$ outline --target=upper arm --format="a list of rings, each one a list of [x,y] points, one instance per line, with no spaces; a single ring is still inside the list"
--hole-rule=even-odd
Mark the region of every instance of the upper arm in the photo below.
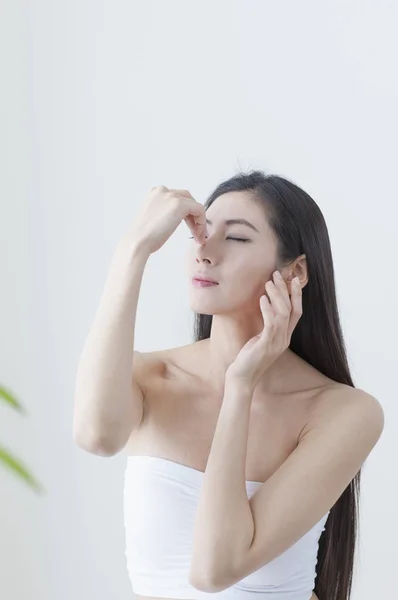
[[[285,551],[316,525],[333,506],[357,473],[379,438],[384,427],[384,415],[381,405],[374,397],[359,389],[350,388],[354,391],[339,392],[347,397],[336,398],[337,402],[331,402],[327,411],[307,429],[296,448],[279,468],[253,495],[249,500],[253,517],[254,533],[250,548],[242,551],[228,586],[243,578],[274,559]]]
[[[161,373],[162,367],[162,361],[158,356],[158,352],[142,352],[135,350],[133,354],[132,377],[131,385],[132,387],[132,402],[135,407],[135,412],[131,427],[131,435],[138,429],[142,422],[151,384],[156,376]]]
[[[151,353],[143,353],[135,349],[133,353],[132,376],[131,386],[132,392],[132,402],[136,407],[136,413],[132,425],[132,431],[136,430],[140,425],[142,421],[144,412],[144,405],[146,401],[146,391],[153,368],[153,360],[151,360]]]
[[[133,353],[132,374],[132,394],[133,402],[136,402],[140,407],[141,418],[142,417],[144,397],[142,378],[145,365],[145,354],[135,350]]]

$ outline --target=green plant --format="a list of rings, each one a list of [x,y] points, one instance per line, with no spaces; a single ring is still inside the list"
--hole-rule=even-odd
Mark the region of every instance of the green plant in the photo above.
[[[27,484],[37,493],[42,493],[44,490],[40,483],[36,479],[25,465],[9,451],[0,445],[0,463],[5,467],[11,470],[12,473],[23,480]],[[24,415],[26,415],[26,411],[11,392],[4,387],[0,385],[0,400],[4,401],[9,406]]]

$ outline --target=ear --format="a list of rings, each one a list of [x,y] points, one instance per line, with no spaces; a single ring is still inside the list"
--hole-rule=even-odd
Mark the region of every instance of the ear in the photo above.
[[[305,287],[308,282],[308,268],[307,264],[306,255],[302,254],[292,263],[288,267],[285,272],[282,272],[284,278],[287,286],[289,295],[291,295],[291,291],[292,279],[297,276],[299,280],[301,288]]]

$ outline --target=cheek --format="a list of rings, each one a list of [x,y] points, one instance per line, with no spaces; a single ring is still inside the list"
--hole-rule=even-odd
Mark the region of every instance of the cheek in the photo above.
[[[265,280],[263,284],[264,277],[257,272],[247,268],[243,269],[232,269],[228,277],[227,289],[227,295],[234,304],[242,305],[248,303],[256,302],[264,290]]]
[[[230,271],[231,281],[236,285],[244,285],[249,290],[255,291],[264,285],[265,285],[267,274],[263,265],[258,265],[254,263],[248,264],[247,261],[240,263],[237,260],[231,267]]]

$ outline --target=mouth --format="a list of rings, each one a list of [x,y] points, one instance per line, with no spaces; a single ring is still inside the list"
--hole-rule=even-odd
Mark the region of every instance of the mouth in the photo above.
[[[194,277],[192,280],[192,284],[196,287],[209,287],[218,285],[218,283],[214,281],[210,280],[207,280],[199,278]]]

